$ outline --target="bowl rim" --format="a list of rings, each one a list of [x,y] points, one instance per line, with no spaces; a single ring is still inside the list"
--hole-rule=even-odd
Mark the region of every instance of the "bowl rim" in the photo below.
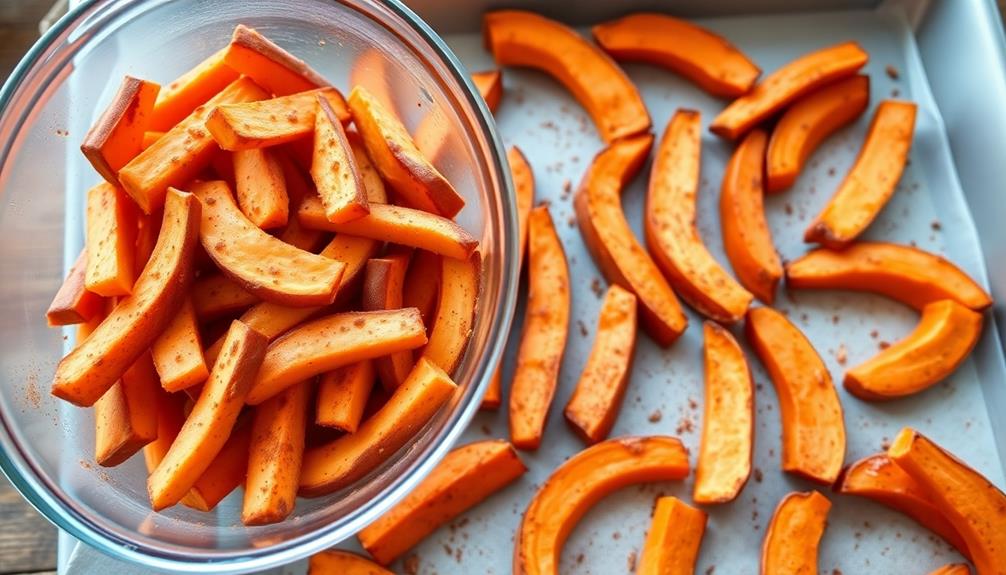
[[[474,112],[472,128],[480,130],[486,139],[490,174],[507,194],[500,199],[502,225],[505,232],[502,236],[502,272],[500,297],[487,346],[482,352],[474,370],[476,378],[461,405],[444,424],[445,431],[439,442],[432,442],[402,474],[361,507],[346,514],[337,529],[328,525],[281,543],[222,558],[217,557],[186,560],[182,553],[151,554],[141,551],[142,546],[109,533],[95,525],[78,510],[68,507],[51,491],[47,480],[21,451],[10,421],[0,416],[0,469],[14,487],[42,516],[81,542],[111,557],[136,565],[174,573],[244,573],[285,565],[326,549],[352,536],[403,498],[426,477],[454,445],[465,430],[477,411],[493,370],[502,357],[516,306],[518,275],[515,264],[517,248],[517,214],[513,201],[513,185],[504,147],[490,111],[458,58],[439,35],[414,12],[399,0],[364,0],[390,11],[415,32],[448,71],[450,76],[438,78],[443,83],[457,82],[465,99]],[[29,73],[59,38],[86,23],[93,10],[112,9],[106,17],[114,15],[120,2],[130,3],[130,10],[140,4],[121,0],[82,0],[45,31],[19,61],[0,89],[0,114],[6,111]],[[0,150],[0,160],[6,161],[11,149],[9,145]],[[332,4],[350,5],[352,0],[331,0]]]

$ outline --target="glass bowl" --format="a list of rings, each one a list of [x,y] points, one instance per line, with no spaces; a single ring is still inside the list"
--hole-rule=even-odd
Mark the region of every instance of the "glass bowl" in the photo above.
[[[235,3],[210,0],[96,0],[80,6],[58,22],[27,54],[0,92],[0,387],[0,467],[14,485],[44,516],[75,537],[109,555],[159,571],[199,573],[245,572],[288,563],[347,539],[407,494],[450,448],[476,410],[509,328],[516,290],[516,213],[503,151],[486,106],[447,46],[412,11],[393,0],[244,0]],[[437,165],[468,202],[457,221],[482,240],[483,286],[470,349],[454,375],[460,390],[415,439],[357,485],[326,497],[300,500],[290,518],[276,525],[248,528],[240,524],[240,493],[233,494],[210,514],[178,506],[157,514],[150,512],[142,455],[110,470],[94,465],[92,413],[54,399],[48,392],[56,364],[73,343],[72,331],[46,327],[44,312],[82,244],[83,192],[99,179],[77,148],[83,135],[111,97],[124,73],[166,84],[227,43],[236,23],[251,25],[317,69],[338,87],[347,88],[351,73],[356,81],[386,81],[397,111],[411,130],[429,113],[451,134]]]

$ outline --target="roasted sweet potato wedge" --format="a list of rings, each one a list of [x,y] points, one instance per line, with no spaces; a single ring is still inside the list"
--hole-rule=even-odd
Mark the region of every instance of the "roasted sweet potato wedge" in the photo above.
[[[364,275],[361,297],[362,310],[369,311],[390,310],[403,308],[403,290],[410,257],[408,252],[388,254],[381,258],[372,258],[367,263]],[[374,367],[383,386],[389,390],[394,390],[406,379],[413,369],[415,363],[412,350],[404,350],[373,360]]]
[[[251,434],[251,425],[239,419],[223,446],[206,469],[199,477],[180,502],[182,505],[204,512],[212,511],[221,501],[237,488],[245,484],[249,459]]]
[[[310,136],[314,131],[319,101],[325,101],[333,115],[342,123],[347,123],[350,119],[347,105],[341,93],[331,86],[260,101],[215,106],[206,119],[206,127],[221,149],[234,151],[275,146]]]
[[[109,467],[119,465],[157,438],[157,410],[156,399],[158,394],[159,382],[148,353],[144,353],[94,405],[95,427],[95,460],[100,466]]]
[[[502,72],[498,70],[485,71],[472,73],[470,77],[476,88],[485,101],[490,112],[494,112],[499,105],[503,92],[503,87]]]
[[[308,566],[308,575],[394,575],[393,573],[365,558],[350,552],[341,550],[329,550],[310,556]]]
[[[85,277],[87,265],[86,247],[79,255],[53,299],[46,313],[47,324],[51,326],[59,326],[85,323],[101,314],[105,308],[105,299],[85,288]]]
[[[290,202],[284,172],[279,160],[272,150],[260,149],[240,150],[232,153],[235,196],[242,212],[252,224],[263,230],[283,227],[288,223]]]
[[[311,171],[311,175],[325,209],[328,220],[337,223],[352,220],[370,213],[366,188],[341,122],[336,116],[332,108],[324,98],[318,97]]]
[[[239,24],[235,28],[231,41],[223,56],[224,63],[231,68],[247,76],[274,95],[283,96],[329,86],[329,82],[304,62],[275,44],[252,28]]]
[[[761,575],[778,575],[811,574],[818,572],[818,549],[827,524],[827,516],[832,503],[817,491],[812,491],[807,493],[791,493],[784,497],[778,506],[769,524],[763,545],[761,567]]]
[[[352,433],[356,432],[362,420],[365,408],[375,380],[375,369],[372,360],[365,360],[329,372],[320,377],[318,386],[316,424]]]
[[[440,258],[441,262],[439,297],[436,314],[429,332],[429,341],[423,351],[422,356],[437,365],[449,374],[453,374],[463,358],[473,331],[481,285],[482,256],[477,250],[466,261],[450,258]]]
[[[151,346],[151,353],[153,364],[160,379],[160,384],[166,391],[175,392],[202,383],[209,375],[209,366],[206,364],[195,311],[191,298],[187,298],[169,323]]]
[[[415,307],[419,309],[424,323],[429,326],[433,324],[441,283],[440,274],[442,270],[441,255],[422,249],[415,249],[409,265],[405,282],[409,289],[405,290],[403,296],[403,307]]]
[[[118,186],[118,171],[143,150],[143,135],[150,125],[152,112],[160,87],[157,83],[125,76],[119,89],[102,115],[86,134],[81,145],[81,151],[98,173],[111,185]]]
[[[86,202],[86,246],[88,254],[86,261],[85,286],[87,290],[106,297],[129,295],[138,272],[134,262],[136,255],[137,212],[134,202],[119,188],[104,182],[88,190]]]
[[[227,50],[223,48],[160,90],[157,96],[150,120],[149,130],[166,132],[192,113],[198,107],[208,101],[234,81],[238,79],[240,74],[224,63],[224,55]]]
[[[153,472],[167,453],[182,427],[186,419],[185,408],[186,398],[185,394],[172,394],[161,389],[157,391],[155,401],[157,434],[155,440],[144,446],[143,450],[145,463],[148,474]]]
[[[665,496],[657,499],[654,507],[651,524],[641,551],[635,573],[639,575],[686,575],[693,574],[707,520],[706,512],[689,506],[675,497]]]

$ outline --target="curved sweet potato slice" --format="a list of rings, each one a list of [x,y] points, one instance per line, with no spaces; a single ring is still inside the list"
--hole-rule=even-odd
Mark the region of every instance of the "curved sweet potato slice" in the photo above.
[[[168,193],[164,211],[164,223],[152,256],[134,285],[132,295],[125,297],[87,340],[61,360],[55,372],[52,394],[81,406],[89,406],[96,402],[149,347],[173,317],[185,298],[194,275],[193,265],[195,249],[198,243],[199,201],[189,194],[172,190]]]
[[[772,131],[766,157],[766,192],[773,193],[789,188],[796,180],[807,159],[822,142],[837,130],[858,118],[867,108],[869,101],[870,84],[868,75],[857,75],[820,89],[799,100],[786,110]]]
[[[151,353],[153,364],[160,379],[160,385],[169,392],[175,392],[203,382],[209,376],[209,369],[206,363],[194,308],[191,299],[186,299],[175,315],[151,346]]]
[[[639,575],[693,575],[707,519],[706,513],[690,506],[675,497],[666,496],[657,499],[652,517],[651,527],[647,533],[635,573]]]
[[[450,399],[457,387],[448,375],[433,363],[420,358],[410,376],[393,393],[386,403],[372,416],[364,421],[356,433],[345,435],[327,444],[310,449],[305,453],[300,480],[300,494],[307,497],[323,495],[348,486],[374,469],[400,449],[433,417],[443,404]]]
[[[370,396],[375,378],[375,369],[372,360],[366,360],[330,371],[321,377],[318,385],[317,408],[315,423],[321,426],[333,428],[355,434],[363,417],[365,407]]]
[[[201,321],[207,321],[225,316],[231,313],[243,310],[259,302],[259,298],[245,290],[236,282],[223,274],[215,274],[200,278],[192,285],[191,296],[196,317]]]
[[[621,207],[621,190],[643,165],[653,142],[652,136],[647,135],[616,141],[596,156],[575,196],[574,205],[581,234],[597,265],[609,281],[618,285],[637,295],[643,327],[658,344],[667,347],[686,329],[688,322],[672,289],[654,262],[635,238]]]
[[[564,411],[566,419],[581,438],[590,445],[606,438],[615,422],[629,381],[635,349],[637,321],[637,302],[635,296],[617,285],[610,285],[599,314],[597,332],[591,352],[573,394]]]
[[[919,323],[911,334],[884,350],[865,362],[847,371],[843,383],[847,390],[861,399],[872,400],[894,399],[920,392],[949,376],[967,357],[980,337],[983,323],[982,315],[953,300],[942,300],[924,306]]]
[[[804,493],[790,493],[781,500],[769,524],[762,548],[761,575],[785,575],[818,573],[818,548],[827,524],[827,516],[832,503],[817,491]]]
[[[806,337],[780,313],[770,308],[762,307],[749,310],[745,327],[746,336],[770,375],[778,396],[782,423],[782,470],[825,484],[833,484],[841,469],[846,449],[846,437],[842,408],[827,368]]]
[[[320,197],[326,209],[326,217],[333,222],[342,222],[358,218],[369,213],[368,197],[362,177],[358,169],[343,126],[326,100],[319,96],[317,100],[318,113],[316,113],[314,143],[311,168],[310,172]]]
[[[688,452],[677,438],[661,436],[611,438],[575,454],[553,472],[535,495],[525,512],[516,536],[513,570],[514,575],[557,575],[563,545],[577,523],[592,506],[609,494],[631,484],[682,479],[689,475]]]
[[[515,10],[499,10],[485,14],[483,20],[483,34],[486,45],[498,64],[506,66],[525,66],[540,70],[550,75],[566,87],[592,117],[604,141],[610,144],[616,140],[644,132],[651,127],[650,117],[639,93],[624,72],[600,50],[566,25],[530,12]]]
[[[482,255],[476,251],[466,260],[459,260],[451,258],[441,258],[441,283],[436,315],[429,333],[429,341],[423,351],[422,356],[438,366],[449,374],[453,374],[466,352],[473,329],[480,291]]]
[[[767,76],[748,93],[735,100],[718,115],[710,126],[710,131],[724,138],[735,140],[745,135],[748,131],[775,114],[800,97],[832,82],[854,74],[868,62],[868,55],[856,42],[845,42],[810,53],[790,62]]]
[[[224,62],[225,48],[217,52],[160,90],[150,117],[149,130],[164,132],[169,130],[200,106],[208,101],[230,84],[239,78],[239,73],[227,66]]]
[[[782,265],[772,242],[771,233],[765,220],[763,200],[763,167],[767,136],[763,130],[753,130],[735,150],[726,168],[721,189],[720,204],[720,214],[724,249],[741,284],[766,304],[772,305],[777,284],[783,272]]]
[[[85,285],[87,290],[106,297],[128,295],[132,290],[136,272],[135,260],[136,254],[137,211],[132,200],[119,188],[104,182],[87,191],[86,208],[86,247],[88,251],[86,262]]]
[[[269,40],[252,28],[239,24],[235,28],[231,41],[223,55],[224,63],[231,68],[249,77],[274,95],[281,96],[302,92],[331,85],[328,81],[302,61]]]
[[[59,326],[85,323],[101,314],[105,308],[105,299],[85,288],[85,278],[87,263],[87,253],[85,247],[81,252],[58,290],[46,312],[46,318],[49,326]]]
[[[744,353],[730,332],[713,322],[706,321],[703,326],[704,341],[705,396],[702,433],[696,472],[693,500],[699,504],[725,503],[733,500],[743,488],[751,473],[754,429],[754,388],[750,371]]]
[[[499,70],[491,70],[487,71],[472,73],[470,77],[476,88],[485,101],[490,111],[494,113],[502,98],[503,90],[502,72]]]
[[[556,231],[547,204],[533,209],[528,220],[529,234],[529,278],[526,314],[511,386],[509,409],[510,440],[520,449],[534,450],[539,447],[558,380],[567,338],[570,317],[571,297],[568,265],[561,241]]]
[[[925,491],[903,470],[884,454],[876,454],[853,463],[843,471],[834,488],[839,493],[864,497],[905,514],[940,537],[953,546],[965,557],[970,557],[966,543],[957,531],[936,507]]]
[[[156,400],[160,384],[149,354],[145,352],[94,405],[95,429],[95,460],[100,466],[111,467],[121,464],[146,445],[157,438],[157,409]]]
[[[272,229],[285,226],[288,222],[290,201],[282,167],[272,150],[258,149],[248,149],[232,153],[235,194],[240,209],[252,224],[261,229]]]
[[[952,299],[976,311],[982,311],[992,304],[992,298],[980,285],[943,257],[912,247],[886,243],[857,242],[844,250],[816,249],[786,265],[786,286],[798,289],[839,289],[873,292],[901,302],[921,311],[928,304],[945,299]]]
[[[310,322],[293,330],[270,346],[255,383],[246,401],[251,405],[257,405],[290,386],[304,381],[314,376],[351,363],[383,356],[399,351],[414,349],[427,343],[425,330],[416,308],[407,308],[398,310],[338,313]]]
[[[834,249],[840,249],[849,245],[870,225],[893,194],[907,160],[913,137],[917,105],[910,102],[887,100],[880,103],[875,113],[866,138],[855,163],[828,203],[807,229],[804,236],[804,242],[815,242]]]
[[[365,558],[347,551],[337,550],[329,550],[310,556],[307,575],[393,575],[395,574]]]
[[[1006,494],[978,472],[912,428],[904,428],[887,450],[887,456],[917,483],[966,543],[972,561],[979,574],[1006,574]]]
[[[148,489],[153,509],[157,511],[179,502],[191,488],[217,455],[229,437],[266,352],[267,339],[239,321],[234,321],[229,329],[222,353],[184,425],[166,455],[148,479]]]
[[[597,25],[592,28],[593,37],[607,54],[620,61],[641,61],[664,67],[685,77],[712,95],[723,97],[738,97],[748,92],[754,84],[761,72],[760,68],[725,38],[707,29],[683,20],[657,13],[635,13],[616,20]]]
[[[221,149],[233,151],[275,146],[309,136],[314,133],[319,101],[325,101],[332,116],[342,123],[348,123],[350,119],[347,105],[342,95],[335,88],[327,87],[266,100],[217,106],[209,114],[204,124]]]
[[[937,569],[931,572],[930,575],[970,575],[971,571],[967,564],[948,564]]]
[[[161,86],[155,83],[125,76],[119,89],[102,115],[86,134],[81,145],[81,151],[98,173],[110,184],[118,186],[118,171],[142,151],[144,132],[148,129],[153,108]]]
[[[487,440],[473,443],[457,448],[447,454],[438,466],[402,501],[357,534],[361,544],[380,564],[388,565],[437,529],[519,478],[527,469],[512,446],[504,440]]]
[[[367,262],[361,297],[362,309],[366,311],[391,310],[403,308],[403,291],[406,273],[409,264],[410,253],[400,253],[388,254],[381,258],[373,258]],[[392,390],[398,387],[407,378],[415,363],[412,350],[403,350],[374,360],[374,367],[383,386],[387,389]]]
[[[292,306],[307,306],[326,305],[332,303],[338,290],[345,266],[342,262],[301,250],[265,233],[245,217],[236,206],[226,183],[219,181],[194,183],[190,190],[200,201],[203,207],[200,229],[200,241],[210,257],[222,271],[251,293],[267,301]]]
[[[245,483],[248,467],[251,436],[251,426],[239,419],[220,451],[182,499],[181,504],[194,509],[206,512],[211,511],[226,497],[238,487]]]
[[[753,296],[730,276],[707,250],[699,234],[696,223],[696,205],[699,186],[701,139],[701,119],[698,111],[679,109],[668,124],[654,159],[646,201],[644,223],[645,239],[651,255],[677,293],[689,304],[704,315],[721,322],[732,323],[742,318]]]

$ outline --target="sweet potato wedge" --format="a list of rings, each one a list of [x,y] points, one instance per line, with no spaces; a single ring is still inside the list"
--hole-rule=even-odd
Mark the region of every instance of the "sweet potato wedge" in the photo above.
[[[415,131],[413,138],[417,148],[434,164],[438,162],[452,140],[452,135],[456,133],[441,108],[435,107],[423,117]],[[474,73],[470,77],[476,88],[485,101],[490,112],[494,112],[502,97],[502,73],[498,70]]]
[[[325,231],[307,229],[296,216],[297,211],[305,198],[316,196],[316,191],[309,179],[309,175],[303,172],[289,156],[281,153],[277,155],[281,166],[289,200],[289,211],[292,215],[288,219],[284,228],[276,234],[280,240],[300,249],[314,253],[318,252],[331,238]]]
[[[119,180],[125,190],[146,214],[158,211],[163,204],[166,191],[169,187],[186,185],[209,165],[218,150],[216,143],[205,128],[204,121],[209,111],[221,104],[244,102],[265,99],[269,94],[245,76],[230,84],[205,104],[196,108],[192,113],[173,127],[163,136],[134,158],[119,171]]]
[[[283,169],[273,151],[264,149],[250,149],[233,152],[232,155],[236,200],[242,212],[252,224],[263,230],[282,227],[287,224],[289,216],[289,198]]]
[[[737,140],[753,128],[801,97],[821,87],[853,74],[865,65],[869,56],[856,42],[843,42],[805,55],[788,63],[767,76],[748,93],[735,100],[716,117],[710,126],[710,131],[729,140]]]
[[[912,333],[863,363],[854,367],[846,372],[843,382],[844,387],[851,393],[864,400],[884,400],[902,397],[923,391],[952,374],[971,352],[980,337],[983,324],[982,315],[953,300],[942,300],[926,305],[923,309],[920,321]]]
[[[309,497],[328,494],[348,486],[364,476],[394,454],[420,430],[452,396],[457,387],[448,375],[429,361],[420,358],[407,380],[396,389],[386,403],[372,416],[364,421],[355,433],[342,436],[329,443],[309,449],[305,454],[301,473],[299,494]],[[413,310],[417,319],[419,313]]]
[[[157,511],[178,503],[192,487],[218,454],[229,437],[266,352],[267,338],[237,320],[231,324],[220,356],[189,416],[168,452],[148,479],[148,489],[153,510]]]
[[[159,382],[148,353],[144,353],[94,405],[95,427],[95,460],[100,466],[111,467],[121,464],[157,437],[157,409],[156,404]]]
[[[142,212],[137,214],[137,227],[135,245],[134,264],[135,276],[139,276],[149,261],[158,240],[163,220],[163,214],[159,212],[154,214],[143,214]]]
[[[87,290],[106,297],[129,295],[137,274],[134,262],[136,249],[137,216],[134,202],[119,188],[104,182],[88,190],[86,201],[86,246],[88,254],[86,261],[85,286]]]
[[[439,292],[441,281],[440,274],[442,269],[441,256],[435,253],[421,249],[414,249],[404,284],[408,286],[403,295],[403,307],[415,307],[420,310],[421,316],[425,325],[432,325],[439,297]]]
[[[422,356],[437,365],[449,374],[453,374],[463,358],[472,334],[480,294],[482,257],[477,250],[466,261],[450,258],[441,258],[441,283],[436,315],[429,333],[429,342],[423,350]]]
[[[502,72],[499,70],[489,70],[485,71],[472,73],[470,77],[476,88],[485,101],[490,112],[495,112],[502,98],[503,90]]]
[[[744,353],[729,331],[715,323],[707,321],[703,324],[704,342],[705,396],[702,432],[692,500],[699,504],[726,503],[736,498],[748,480],[751,471],[754,436],[754,387],[751,374]]]
[[[261,101],[221,105],[214,108],[206,118],[206,127],[221,149],[234,151],[275,146],[310,136],[314,131],[319,101],[324,101],[334,117],[344,124],[350,119],[347,105],[344,98],[335,88],[325,87]]]
[[[159,91],[151,116],[149,130],[166,132],[192,113],[195,109],[209,100],[239,78],[239,73],[227,66],[224,62],[225,49],[221,49]]]
[[[259,302],[259,298],[245,290],[236,282],[223,274],[214,274],[199,278],[194,282],[191,292],[191,297],[195,314],[199,321],[210,321],[248,308]]]
[[[175,392],[203,382],[209,375],[209,368],[206,363],[194,308],[191,298],[187,298],[161,334],[157,338],[151,347],[151,357],[162,387],[167,391]]]
[[[816,491],[805,493],[790,493],[781,500],[768,526],[762,550],[761,575],[785,575],[818,573],[818,548],[826,527],[827,517],[832,502]]]
[[[80,253],[50,304],[46,313],[47,322],[49,326],[59,326],[85,323],[101,314],[105,308],[105,299],[85,288],[85,277],[87,265],[87,255],[86,248]]]
[[[391,572],[367,559],[351,552],[336,549],[321,552],[311,556],[308,565],[308,575],[395,575]]]
[[[398,310],[338,313],[307,323],[293,330],[270,346],[247,401],[251,405],[259,404],[290,386],[304,381],[314,376],[348,364],[383,356],[399,351],[414,349],[428,342],[425,331],[417,309],[408,308]]]
[[[235,27],[231,41],[223,56],[224,63],[231,68],[249,77],[261,86],[276,96],[283,96],[329,86],[329,82],[304,62],[275,44],[252,28],[240,24]]]
[[[227,275],[248,291],[264,300],[279,304],[301,307],[327,305],[334,301],[345,267],[342,262],[301,250],[265,233],[245,217],[236,206],[226,183],[219,181],[194,183],[190,189],[203,206],[200,228],[200,241],[214,263]]]
[[[528,470],[512,446],[504,440],[486,440],[472,443],[455,449],[446,455],[438,465],[406,498],[360,532],[358,536],[361,544],[378,563],[388,565],[437,529],[519,478]]]
[[[403,288],[410,257],[409,252],[388,254],[381,258],[374,258],[368,261],[364,275],[361,299],[362,309],[366,311],[391,310],[403,308]],[[407,378],[415,363],[412,350],[404,350],[373,360],[376,372],[385,389],[394,390]]]
[[[652,136],[646,135],[616,141],[595,157],[575,196],[574,205],[581,234],[597,265],[610,283],[618,284],[637,296],[643,328],[659,344],[667,348],[687,327],[688,322],[673,291],[654,262],[635,238],[621,207],[621,190],[637,173],[645,161],[653,141]]]
[[[619,19],[594,26],[592,32],[594,38],[604,51],[618,61],[640,61],[661,66],[681,75],[712,95],[722,97],[740,97],[751,89],[761,72],[760,68],[725,38],[707,29],[683,20],[657,13],[635,13]]]
[[[220,502],[238,487],[245,484],[249,461],[251,437],[251,426],[239,419],[223,446],[206,469],[199,477],[180,502],[183,505],[204,512],[212,511]]]
[[[706,513],[690,506],[675,497],[665,496],[657,499],[652,517],[651,527],[647,533],[644,545],[641,551],[635,573],[639,575],[693,575],[707,519]]]
[[[631,484],[684,479],[689,473],[688,452],[677,438],[660,436],[614,438],[594,445],[574,455],[554,471],[534,496],[525,512],[516,536],[513,569],[514,575],[557,575],[563,545],[577,523],[591,507],[610,493]]]
[[[644,231],[647,246],[652,257],[678,295],[703,315],[724,323],[734,323],[742,318],[753,297],[713,257],[705,247],[696,224],[696,209],[701,161],[701,118],[698,111],[679,109],[668,124],[654,160],[645,204]]]
[[[168,193],[164,211],[164,223],[153,255],[134,285],[132,295],[125,297],[86,341],[61,360],[55,372],[52,394],[80,406],[89,406],[102,396],[149,347],[173,317],[185,298],[194,275],[193,260],[198,240],[199,202],[189,194],[172,190]]]
[[[786,282],[788,287],[799,289],[838,289],[873,292],[901,302],[920,311],[928,304],[945,299],[952,299],[976,311],[981,311],[992,305],[991,296],[976,282],[943,257],[912,247],[886,243],[857,242],[845,250],[816,249],[786,265]]]
[[[980,574],[1006,574],[1006,494],[978,472],[912,428],[905,428],[898,435],[887,450],[887,456],[919,485],[936,507],[957,531],[967,546],[971,560]]]
[[[828,203],[809,226],[804,235],[804,241],[818,243],[833,249],[842,249],[855,240],[874,220],[893,194],[907,160],[913,137],[917,105],[915,103],[891,100],[885,100],[879,104],[870,125],[869,131],[855,163]]]
[[[608,437],[617,417],[631,373],[635,350],[637,321],[637,303],[635,295],[616,285],[611,285],[606,293],[599,316],[596,335],[591,352],[574,391],[564,411],[566,419],[580,437],[588,444],[594,444]]]
[[[160,87],[155,83],[127,76],[123,80],[119,89],[103,113],[86,134],[81,145],[81,151],[98,173],[111,185],[118,186],[118,171],[143,150],[143,137],[150,124],[151,116]]]
[[[807,338],[782,314],[770,308],[761,307],[748,310],[745,331],[748,341],[761,360],[772,381],[778,395],[782,425],[782,470],[825,484],[833,484],[841,470],[846,448],[846,435],[841,404],[827,368]]]
[[[568,265],[561,241],[556,231],[547,204],[532,209],[528,222],[529,232],[529,279],[526,312],[511,388],[509,407],[509,423],[512,444],[521,449],[535,450],[539,447],[558,380],[567,339],[570,318],[571,294]]]
[[[807,159],[822,142],[837,130],[854,121],[865,111],[869,103],[870,84],[868,75],[857,75],[824,87],[800,99],[786,110],[772,131],[765,160],[766,192],[773,193],[787,189],[795,182]]]
[[[367,152],[361,136],[355,131],[347,131],[346,136],[353,154],[353,158],[362,178],[368,202],[373,203],[388,203],[388,197],[384,181]]]
[[[765,220],[763,200],[763,168],[767,137],[763,130],[753,130],[736,148],[727,166],[722,183],[719,210],[725,252],[741,284],[766,304],[771,305],[774,299],[777,284],[783,272],[782,265],[772,242],[771,233]]]
[[[638,91],[623,71],[603,52],[566,25],[531,12],[516,10],[497,10],[485,14],[483,18],[483,35],[486,46],[499,65],[531,67],[545,72],[564,85],[590,114],[603,140],[608,143],[647,131],[651,125],[647,110]]]
[[[320,426],[329,427],[349,433],[355,433],[359,426],[375,380],[375,369],[372,360],[365,360],[336,369],[325,374],[319,379],[315,423]]]
[[[318,111],[316,115],[311,175],[325,209],[328,220],[337,223],[352,220],[369,213],[369,205],[364,182],[355,162],[355,156],[352,151],[341,123],[326,100],[318,96]]]

